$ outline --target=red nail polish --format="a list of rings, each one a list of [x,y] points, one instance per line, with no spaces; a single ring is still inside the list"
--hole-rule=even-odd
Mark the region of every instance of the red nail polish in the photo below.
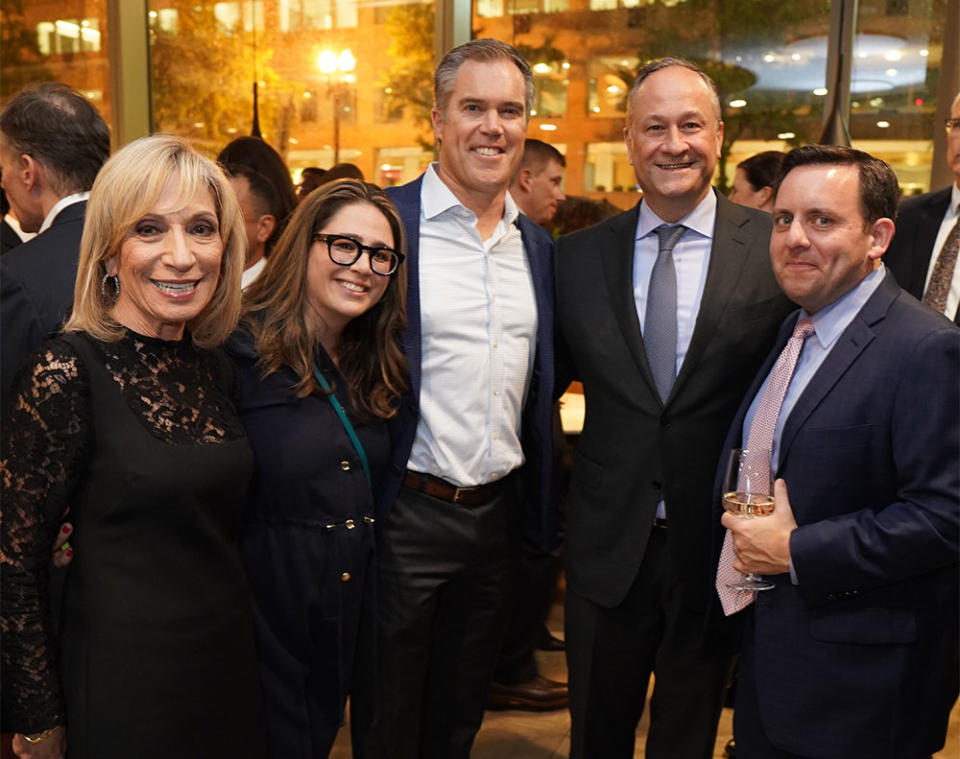
[[[68,524],[64,524],[61,529],[62,533],[66,535],[69,534],[72,530],[71,526]]]
[[[66,553],[65,551],[67,557],[70,558],[72,558],[73,554],[73,549],[71,548],[72,549],[67,549]]]

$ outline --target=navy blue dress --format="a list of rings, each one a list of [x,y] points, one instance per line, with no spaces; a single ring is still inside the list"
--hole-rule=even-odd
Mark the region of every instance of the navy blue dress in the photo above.
[[[345,700],[358,680],[372,684],[374,661],[374,555],[373,500],[357,453],[326,395],[295,398],[296,375],[285,367],[261,380],[252,336],[241,327],[228,342],[226,347],[237,368],[236,404],[254,452],[255,472],[248,507],[248,518],[241,551],[255,601],[256,628],[270,755],[276,759],[314,759],[328,755],[342,721]],[[389,457],[389,437],[385,423],[378,418],[361,423],[351,419],[369,460],[375,486]],[[345,406],[344,382],[322,348],[317,363]],[[370,714],[356,715],[361,699],[353,696],[354,733]]]

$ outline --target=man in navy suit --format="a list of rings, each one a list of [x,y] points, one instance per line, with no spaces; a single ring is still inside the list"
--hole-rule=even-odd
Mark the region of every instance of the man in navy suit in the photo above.
[[[4,190],[23,230],[40,234],[1,258],[0,263],[0,410],[5,416],[16,371],[28,354],[58,330],[72,302],[83,221],[89,190],[110,149],[109,129],[93,105],[79,94],[62,83],[45,83],[24,89],[9,101],[0,117],[0,165]]]
[[[440,156],[417,181],[388,191],[404,219],[408,248],[408,326],[403,345],[410,367],[410,388],[393,423],[393,466],[378,496],[381,663],[378,751],[384,756],[466,759],[483,716],[485,699],[504,628],[511,572],[518,550],[518,537],[529,521],[537,524],[547,548],[554,537],[550,447],[553,380],[552,242],[544,230],[521,215],[506,189],[521,159],[533,91],[531,69],[515,49],[502,42],[480,38],[448,52],[435,71],[434,129]]]
[[[905,199],[900,205],[896,219],[896,233],[884,260],[904,288],[918,299],[922,299],[926,293],[938,259],[951,236],[951,232],[960,222],[960,92],[952,103],[950,117],[947,122],[947,161],[956,180],[948,188]],[[950,282],[949,291],[941,312],[960,325],[960,267],[954,258],[953,270],[946,275]]]
[[[776,345],[742,404],[727,440],[727,448],[738,448],[767,404],[773,366],[798,322],[810,318],[814,332],[804,341],[775,423],[771,463],[776,477],[774,514],[752,520],[724,513],[721,523],[732,533],[736,572],[759,572],[775,584],[737,614],[744,628],[734,728],[739,758],[919,759],[943,747],[949,712],[958,692],[958,550],[960,503],[960,330],[902,290],[880,261],[893,235],[898,186],[895,175],[884,162],[850,148],[806,145],[787,154],[776,196],[770,254],[774,272],[785,294],[802,308],[786,320]],[[720,555],[720,530],[714,547]]]

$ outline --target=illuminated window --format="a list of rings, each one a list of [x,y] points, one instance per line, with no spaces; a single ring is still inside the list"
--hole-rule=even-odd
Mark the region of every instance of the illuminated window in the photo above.
[[[36,25],[37,35],[37,49],[43,55],[48,55],[83,52],[99,52],[101,48],[101,38],[99,20],[95,18],[85,18],[80,20],[76,19],[61,19],[51,22],[40,22]]]

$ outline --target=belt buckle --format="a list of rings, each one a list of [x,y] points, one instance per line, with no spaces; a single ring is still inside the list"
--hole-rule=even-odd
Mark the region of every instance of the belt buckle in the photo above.
[[[453,497],[452,502],[456,504],[462,504],[461,497],[462,494],[471,489],[472,488],[463,488],[458,486],[455,489]]]

